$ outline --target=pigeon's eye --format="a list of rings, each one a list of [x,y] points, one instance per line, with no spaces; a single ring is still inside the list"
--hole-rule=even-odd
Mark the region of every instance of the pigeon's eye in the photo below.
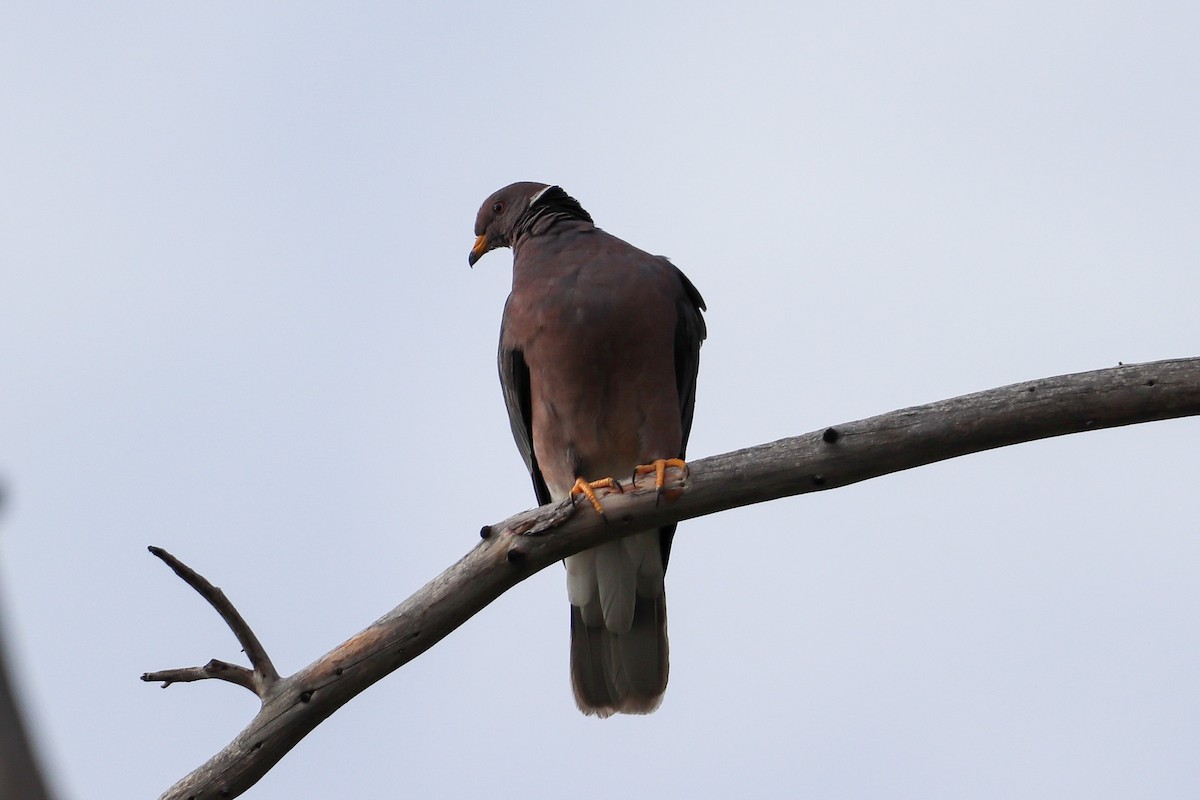
[[[501,202],[496,202],[492,207],[492,212],[497,215],[503,212],[504,208],[504,204]]]

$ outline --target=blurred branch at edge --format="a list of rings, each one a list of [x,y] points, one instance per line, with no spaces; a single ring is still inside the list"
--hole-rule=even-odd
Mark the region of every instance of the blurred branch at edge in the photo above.
[[[51,796],[39,765],[18,703],[12,678],[4,633],[3,594],[3,574],[0,570],[0,798],[7,800],[51,800]],[[0,482],[0,515],[4,511],[5,487]]]

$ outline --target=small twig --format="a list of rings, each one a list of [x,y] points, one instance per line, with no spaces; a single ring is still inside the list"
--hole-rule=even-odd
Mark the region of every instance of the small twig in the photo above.
[[[143,674],[142,680],[149,682],[164,681],[164,687],[171,683],[211,679],[223,680],[240,685],[252,691],[265,701],[280,678],[265,649],[244,619],[227,597],[224,592],[166,550],[155,546],[149,546],[149,551],[165,563],[183,580],[203,597],[218,613],[237,638],[250,662],[252,670],[214,659],[204,666],[175,669]]]
[[[141,680],[148,682],[163,682],[163,689],[175,682],[190,682],[208,679],[216,679],[234,683],[257,693],[258,691],[253,670],[213,658],[205,666],[164,670],[143,674]]]

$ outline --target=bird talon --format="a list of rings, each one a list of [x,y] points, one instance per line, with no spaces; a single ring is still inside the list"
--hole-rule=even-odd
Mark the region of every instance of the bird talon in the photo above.
[[[569,496],[582,495],[589,501],[594,509],[602,518],[607,519],[596,493],[595,489],[605,489],[616,490],[619,494],[624,491],[620,484],[611,477],[609,477],[590,482],[582,478],[577,478],[576,482],[569,492]]]
[[[665,472],[668,467],[675,467],[681,471],[685,480],[689,475],[689,469],[687,464],[683,459],[675,458],[668,459],[657,459],[650,463],[636,466],[634,470],[633,480],[635,484],[639,476],[653,473],[655,477],[655,487],[656,493],[660,498],[663,494],[665,483]]]

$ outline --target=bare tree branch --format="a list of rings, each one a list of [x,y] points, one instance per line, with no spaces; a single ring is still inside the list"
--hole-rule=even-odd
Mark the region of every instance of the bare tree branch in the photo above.
[[[1021,383],[830,427],[804,435],[692,462],[685,482],[668,492],[667,502],[659,502],[648,482],[603,497],[608,522],[594,514],[572,514],[572,506],[562,503],[527,511],[483,529],[483,541],[463,558],[378,621],[292,676],[275,680],[255,718],[228,746],[163,794],[162,798],[225,798],[238,796],[264,775],[289,750],[323,720],[364,689],[425,651],[508,589],[548,565],[602,542],[674,522],[749,504],[836,487],[970,453],[1064,434],[1200,414],[1200,357],[1119,367]],[[180,563],[176,571],[193,586],[209,584]],[[220,612],[234,630],[240,615]],[[183,670],[194,679],[219,676]],[[210,594],[197,588],[220,610]]]

